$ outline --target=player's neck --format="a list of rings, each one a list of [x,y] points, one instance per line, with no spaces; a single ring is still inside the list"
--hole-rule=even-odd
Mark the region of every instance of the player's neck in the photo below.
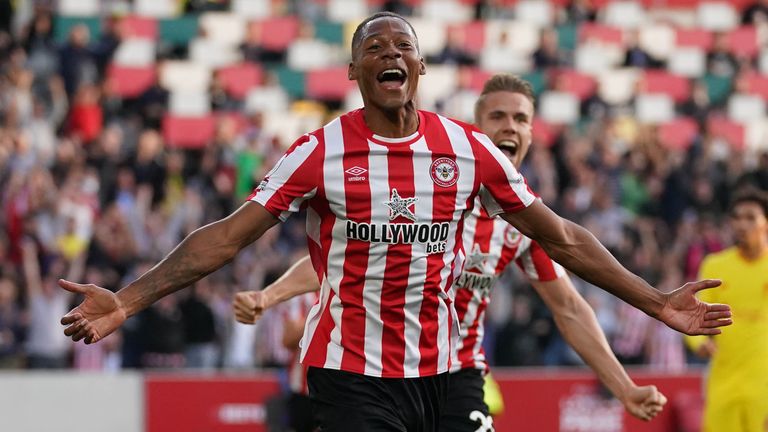
[[[768,238],[766,238],[761,241],[753,244],[745,243],[738,245],[738,249],[739,253],[745,260],[750,261],[754,261],[759,259],[765,255],[768,251]]]
[[[416,109],[412,102],[396,110],[383,110],[374,106],[366,106],[364,110],[364,117],[367,127],[376,135],[388,138],[400,138],[409,136],[413,134],[418,130],[419,124],[419,117]]]

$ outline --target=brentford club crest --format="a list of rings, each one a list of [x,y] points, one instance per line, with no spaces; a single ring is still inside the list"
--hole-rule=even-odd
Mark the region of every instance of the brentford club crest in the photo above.
[[[506,227],[504,235],[504,240],[505,246],[510,247],[508,248],[513,248],[519,245],[522,240],[522,236],[520,232],[516,229],[510,225]]]
[[[459,169],[455,161],[447,157],[443,157],[435,160],[431,165],[430,174],[434,183],[442,187],[451,187],[458,181],[459,175]]]

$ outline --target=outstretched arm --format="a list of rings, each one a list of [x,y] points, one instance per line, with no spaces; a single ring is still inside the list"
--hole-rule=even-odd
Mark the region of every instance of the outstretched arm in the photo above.
[[[630,414],[642,420],[650,420],[661,412],[667,398],[653,386],[638,387],[630,378],[611,350],[604,334],[598,323],[593,311],[581,295],[576,290],[568,276],[564,275],[552,281],[541,281],[531,280],[532,285],[552,312],[557,326],[564,339],[597,374],[599,379],[624,406]]]
[[[169,255],[147,272],[115,294],[107,290],[91,284],[77,284],[63,279],[59,282],[63,289],[85,295],[85,300],[61,319],[61,323],[66,325],[65,334],[76,340],[85,339],[85,343],[93,343],[108,335],[121,325],[126,319],[142,310],[159,299],[191,284],[231,261],[239,251],[257,239],[268,229],[277,223],[277,219],[259,204],[248,201],[230,216],[196,230],[184,239]]]
[[[726,305],[705,303],[695,298],[695,293],[703,289],[719,286],[720,280],[705,280],[687,284],[671,293],[662,293],[625,268],[583,227],[559,217],[537,199],[528,207],[516,213],[505,213],[500,215],[523,234],[537,241],[552,259],[570,270],[583,279],[611,293],[643,311],[649,315],[662,321],[672,328],[687,334],[718,334],[722,331],[717,327],[731,324],[731,316],[730,307]]]
[[[236,294],[233,301],[233,307],[237,321],[246,324],[254,324],[261,316],[265,310],[299,295],[310,292],[319,290],[320,286],[309,256],[305,256],[297,262],[290,268],[276,281],[260,291],[244,291]]]

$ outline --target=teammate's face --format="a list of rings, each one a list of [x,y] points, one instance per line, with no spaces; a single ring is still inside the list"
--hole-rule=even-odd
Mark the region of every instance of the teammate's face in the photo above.
[[[741,245],[748,246],[761,244],[768,232],[768,220],[762,208],[758,203],[748,202],[741,202],[732,209],[730,216],[730,220],[735,239],[737,245]]]
[[[366,106],[373,105],[382,110],[389,111],[401,108],[414,99],[417,88],[419,76],[425,74],[425,65],[418,51],[416,36],[402,19],[383,17],[369,22],[363,29],[363,36],[360,44],[353,53],[353,59],[349,66],[349,79],[357,81]]]
[[[531,100],[523,94],[509,91],[500,91],[489,93],[484,96],[477,113],[477,125],[481,131],[491,138],[495,145],[504,152],[515,166],[519,167],[529,150],[532,139],[532,125],[534,110]]]

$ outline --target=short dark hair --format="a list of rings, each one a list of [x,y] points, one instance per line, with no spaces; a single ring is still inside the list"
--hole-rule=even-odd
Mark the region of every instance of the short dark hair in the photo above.
[[[533,89],[530,83],[518,76],[506,73],[499,73],[494,75],[486,81],[480,95],[475,104],[475,116],[477,120],[480,107],[484,101],[486,95],[497,92],[503,91],[522,94],[528,98],[534,106],[535,104],[535,97]]]
[[[392,18],[399,19],[406,23],[416,38],[416,47],[418,51],[418,40],[415,29],[407,19],[399,14],[387,11],[381,11],[369,16],[360,23],[356,28],[353,34],[351,45],[351,54],[354,59],[356,48],[362,43],[363,35],[363,28],[371,21],[381,18]]]
[[[760,206],[765,216],[768,217],[768,192],[751,185],[747,185],[736,191],[731,199],[729,207],[729,213],[732,213],[736,206],[743,203],[754,203]]]

